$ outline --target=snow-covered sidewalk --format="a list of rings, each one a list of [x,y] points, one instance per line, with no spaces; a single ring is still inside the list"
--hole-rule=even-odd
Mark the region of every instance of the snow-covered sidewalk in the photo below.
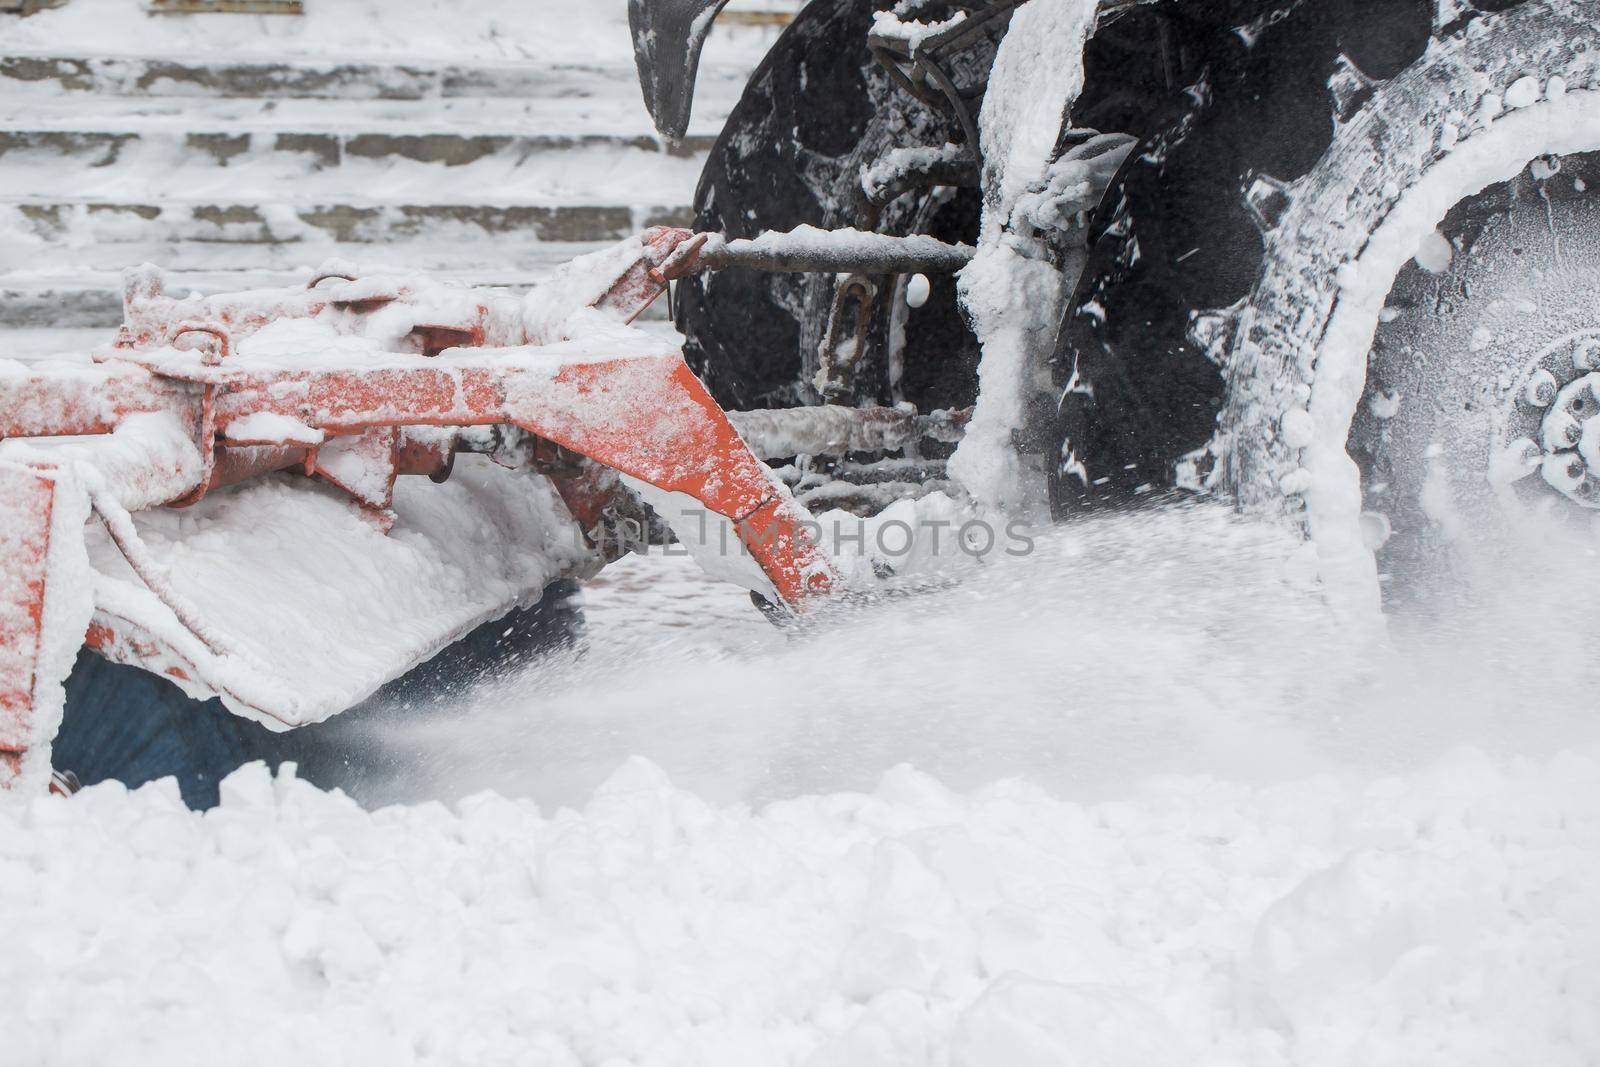
[[[1415,776],[1364,782],[1323,777],[1263,788],[1192,777],[1155,781],[1118,803],[1070,804],[1016,781],[959,796],[911,769],[892,770],[873,793],[804,797],[753,810],[708,805],[642,760],[621,767],[584,808],[543,815],[531,804],[491,796],[366,813],[349,800],[249,767],[223,785],[224,806],[204,816],[184,810],[173,787],[97,787],[76,798],[0,807],[0,912],[8,929],[0,966],[0,1020],[8,1064],[619,1064],[1018,1067],[1053,1065],[1588,1064],[1600,1053],[1600,922],[1592,903],[1600,869],[1600,764],[1586,756],[1504,762],[1462,750]]]

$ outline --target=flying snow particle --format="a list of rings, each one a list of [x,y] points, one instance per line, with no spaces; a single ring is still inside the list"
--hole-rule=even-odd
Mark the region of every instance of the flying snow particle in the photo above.
[[[930,280],[923,274],[919,273],[912,276],[907,285],[906,292],[906,304],[912,308],[922,308],[929,298],[931,287]]]
[[[1375,393],[1368,399],[1368,406],[1374,417],[1382,421],[1386,421],[1395,417],[1399,412],[1401,405],[1401,394],[1394,390],[1387,390]]]
[[[1305,408],[1295,407],[1286,411],[1280,421],[1280,429],[1283,442],[1290,448],[1304,448],[1310,445],[1315,435],[1315,423],[1313,417]]]
[[[1416,262],[1424,270],[1432,274],[1442,274],[1449,269],[1453,260],[1454,249],[1449,239],[1436,229],[1423,238],[1414,256]]]
[[[1296,496],[1306,494],[1311,488],[1314,481],[1311,472],[1303,468],[1298,468],[1280,478],[1279,489],[1286,496]]]
[[[1388,516],[1381,512],[1366,511],[1361,513],[1359,521],[1363,544],[1370,551],[1376,552],[1386,544],[1392,535],[1392,523]]]

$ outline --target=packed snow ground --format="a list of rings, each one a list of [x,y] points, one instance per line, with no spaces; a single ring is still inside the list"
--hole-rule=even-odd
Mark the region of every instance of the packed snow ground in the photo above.
[[[1550,598],[1600,578],[1593,555],[1554,548],[1464,608],[1398,623],[1387,643],[1345,639],[1314,597],[1283,577],[1278,536],[1204,510],[1108,518],[1043,538],[1032,556],[989,564],[950,586],[847,610],[791,637],[740,611],[742,593],[698,584],[678,560],[633,561],[592,594],[590,653],[534,666],[391,744],[433,753],[414,775],[373,788],[425,802],[374,809],[257,767],[236,774],[213,813],[188,813],[168,785],[0,805],[0,910],[11,933],[0,963],[0,1021],[16,1063],[341,1063],[1127,1065],[1160,1064],[1587,1064],[1600,1055],[1600,922],[1592,903],[1600,866],[1600,752],[1590,695],[1600,672],[1579,646],[1551,641]]]

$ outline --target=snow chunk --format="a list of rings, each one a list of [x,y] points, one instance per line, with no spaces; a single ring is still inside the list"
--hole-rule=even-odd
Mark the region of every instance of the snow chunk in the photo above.
[[[224,435],[231,441],[259,443],[319,445],[326,439],[323,431],[309,426],[292,417],[269,412],[257,412],[229,422]]]
[[[1518,109],[1530,106],[1539,100],[1541,96],[1541,87],[1538,79],[1532,76],[1525,76],[1513,82],[1505,94],[1505,105],[1511,109]]]
[[[928,23],[916,20],[903,20],[897,12],[898,6],[896,10],[874,12],[871,34],[887,39],[901,42],[909,49],[914,49],[930,36],[955,27],[966,21],[969,15],[964,11],[957,11],[949,18],[938,22]]]
[[[955,164],[969,155],[965,146],[948,143],[940,146],[901,147],[892,149],[872,164],[862,168],[861,187],[868,196],[875,198],[881,196],[910,174],[927,170],[939,164]]]
[[[926,304],[931,292],[931,284],[926,275],[919,273],[909,279],[906,290],[906,302],[909,307],[915,309],[920,308]]]
[[[706,802],[643,760],[630,760],[587,802],[546,813],[533,803],[484,793],[461,802],[367,810],[294,777],[247,766],[222,782],[223,806],[203,815],[184,811],[170,780],[131,791],[111,782],[73,797],[0,804],[0,909],[17,933],[0,960],[0,1019],[15,1063],[56,1063],[64,1048],[115,1049],[121,1062],[178,1063],[200,1043],[214,1062],[462,1063],[574,1063],[701,1064],[948,1064],[952,1067],[1408,1064],[1581,1063],[1600,1052],[1592,946],[1600,932],[1589,889],[1600,879],[1598,766],[1590,754],[1504,760],[1467,751],[1387,779],[1327,776],[1251,786],[1202,776],[1154,779],[1116,799],[1068,801],[1018,781],[960,793],[904,768],[867,792],[802,796],[761,807]]]
[[[1292,448],[1304,448],[1313,441],[1315,433],[1315,421],[1305,408],[1292,408],[1284,413],[1280,422],[1280,430],[1285,444]]]

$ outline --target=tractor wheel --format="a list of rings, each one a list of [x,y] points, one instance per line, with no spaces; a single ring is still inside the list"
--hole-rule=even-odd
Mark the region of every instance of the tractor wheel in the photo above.
[[[875,5],[854,0],[814,0],[785,31],[753,76],[712,151],[697,189],[695,229],[741,239],[806,224],[824,228],[861,227],[861,170],[893,146],[941,145],[960,136],[955,121],[899,92],[873,58],[866,43]],[[678,282],[674,296],[676,323],[687,339],[685,357],[721,404],[732,408],[787,407],[818,402],[812,381],[835,290],[832,275],[774,274],[740,269]],[[865,397],[882,401],[905,398],[934,407],[969,405],[976,390],[977,345],[957,310],[954,277],[933,277],[929,300],[903,321],[904,335],[893,343],[906,351],[933,348],[948,354],[936,364],[907,365],[904,380],[891,384],[885,376],[864,385]],[[886,209],[876,228],[885,233],[925,232],[949,241],[975,241],[979,214],[979,194],[972,188],[932,202],[927,195],[906,195]],[[876,353],[890,343],[889,301],[880,296],[868,339]]]
[[[876,220],[864,214],[860,201],[862,169],[895,148],[942,145],[963,138],[955,115],[923,104],[894,86],[866,46],[874,10],[891,6],[859,0],[812,0],[779,40],[755,73],[708,159],[696,195],[696,230],[742,238],[807,224],[823,228],[873,228],[889,234],[926,233],[949,242],[976,243],[983,201],[978,188],[923,189],[902,194]],[[835,288],[830,276],[731,270],[680,282],[675,293],[676,323],[686,338],[685,356],[722,405],[734,408],[797,406],[819,402],[812,383]],[[926,301],[909,310],[900,289],[907,279],[877,279],[881,291],[868,335],[873,363],[883,370],[858,399],[890,403],[908,400],[922,410],[968,407],[976,400],[980,348],[959,306],[954,275],[933,276]],[[1089,44],[1084,57],[1088,85],[1072,110],[1072,126],[1138,134],[1166,111],[1192,58],[1182,41],[1189,30],[1189,18],[1154,8],[1134,8]],[[978,109],[997,40],[975,46],[952,63],[952,76]],[[937,21],[940,9],[924,7],[917,17]]]
[[[1591,518],[1600,498],[1600,293],[1590,270],[1600,240],[1600,28],[1600,0],[1479,0],[1476,6],[1424,0],[1268,4],[1243,31],[1228,20],[1217,27],[1187,110],[1134,153],[1099,220],[1091,261],[1064,321],[1055,366],[1063,391],[1052,499],[1057,515],[1174,488],[1231,492],[1246,510],[1288,517],[1309,534],[1325,584],[1349,603],[1376,607],[1385,575],[1396,589],[1435,567],[1441,545],[1479,542],[1533,511]]]

